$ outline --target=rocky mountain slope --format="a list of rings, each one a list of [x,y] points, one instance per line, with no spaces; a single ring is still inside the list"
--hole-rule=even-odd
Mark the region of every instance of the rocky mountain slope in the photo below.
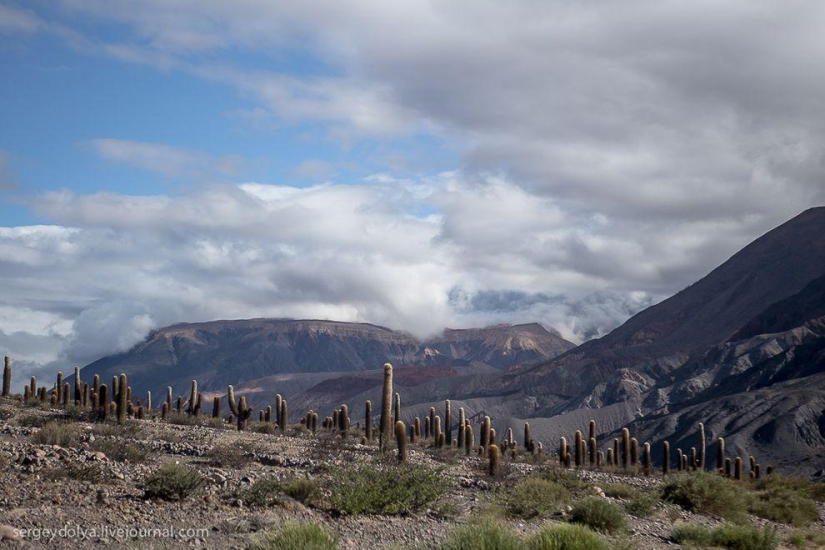
[[[532,416],[546,438],[563,432],[584,408],[604,426],[604,434],[612,438],[623,425],[631,424],[654,444],[666,438],[676,445],[685,444],[698,422],[705,422],[711,438],[724,435],[736,449],[752,448],[777,464],[794,465],[811,474],[825,466],[825,207],[808,210],[750,244],[704,278],[669,299],[634,316],[604,338],[590,342],[549,361],[500,377],[488,395],[500,395],[517,407],[526,402],[536,403]]]
[[[571,343],[537,324],[492,326],[484,329],[446,330],[432,340],[421,342],[408,334],[369,324],[311,320],[254,319],[179,324],[157,330],[128,352],[103,358],[82,369],[82,378],[89,379],[97,372],[105,382],[123,371],[134,381],[133,390],[141,395],[148,390],[159,396],[170,385],[175,394],[187,395],[191,380],[196,378],[203,392],[224,392],[230,383],[243,391],[253,403],[263,406],[274,401],[276,392],[290,399],[316,386],[315,394],[328,392],[333,403],[368,390],[381,388],[380,368],[387,361],[397,366],[414,365],[421,368],[401,369],[411,387],[436,378],[491,372],[545,360],[574,347]]]

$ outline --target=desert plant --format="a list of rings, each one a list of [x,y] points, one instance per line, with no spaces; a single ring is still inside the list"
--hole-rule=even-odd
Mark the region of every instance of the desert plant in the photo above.
[[[386,363],[383,367],[383,376],[382,399],[379,429],[379,448],[381,452],[386,452],[390,446],[390,440],[393,428],[391,422],[392,417],[391,414],[392,400],[393,394],[392,389],[393,379],[392,381],[393,369],[391,363]]]
[[[714,474],[703,472],[694,473],[680,473],[670,477],[665,481],[662,487],[662,496],[664,500],[678,505],[688,510],[718,515],[733,521],[743,521],[747,505],[746,496],[740,485],[733,481]]]
[[[248,445],[240,445],[225,444],[212,447],[206,454],[206,461],[209,466],[233,469],[243,469],[255,460],[255,449]]]
[[[583,525],[571,524],[554,524],[543,528],[527,540],[527,550],[608,550],[608,545],[599,535],[589,528]]]
[[[10,356],[6,355],[4,359],[4,372],[3,376],[2,397],[9,397],[11,389],[11,378],[12,374],[11,365],[11,360]]]
[[[118,424],[123,424],[126,419],[128,398],[127,400],[128,386],[127,375],[123,373],[119,376],[118,387],[118,391],[116,405],[117,409],[116,414]]]
[[[790,488],[779,485],[774,485],[762,491],[758,491],[750,503],[749,510],[754,515],[776,522],[788,524],[798,527],[804,527],[817,520],[819,516],[816,503],[802,494]]]
[[[711,543],[713,546],[735,550],[774,550],[778,544],[778,539],[774,529],[766,527],[762,529],[758,529],[750,525],[744,525],[724,524],[713,530],[711,536]]]
[[[574,503],[570,515],[571,522],[586,525],[591,528],[602,533],[613,534],[623,531],[627,528],[627,519],[625,514],[621,507],[600,497],[586,497]]]
[[[403,422],[399,420],[395,424],[395,433],[398,457],[398,461],[402,463],[406,462],[407,458],[407,443],[406,428]]]
[[[164,500],[182,500],[194,494],[205,482],[203,476],[195,470],[186,466],[172,463],[168,463],[148,475],[143,484],[144,498],[158,498]]]
[[[253,536],[245,550],[335,550],[338,546],[338,537],[332,534],[324,527],[316,523],[311,523],[288,521],[277,527],[260,532]]]
[[[622,465],[625,470],[629,469],[631,460],[630,455],[630,434],[628,428],[622,428]]]
[[[561,506],[569,502],[571,498],[570,492],[566,488],[559,484],[540,477],[531,476],[523,479],[507,490],[502,498],[506,512],[511,516],[526,519],[537,517],[543,518],[548,517],[558,512]]]
[[[80,427],[74,424],[55,422],[52,421],[47,423],[36,433],[32,435],[31,442],[35,444],[50,445],[58,445],[62,447],[78,447],[82,441],[82,433]]]
[[[698,468],[704,471],[706,462],[706,442],[704,424],[700,422],[698,425],[698,429],[700,441],[698,461]]]
[[[679,523],[674,526],[671,532],[670,538],[678,544],[690,546],[707,546],[711,545],[712,538],[712,534],[710,529],[703,525],[683,523]]]
[[[121,441],[117,441],[102,439],[97,439],[89,445],[91,450],[102,452],[110,459],[118,462],[141,463],[145,462],[148,458],[148,452],[144,449],[135,445]]]
[[[362,514],[405,514],[416,511],[440,498],[447,489],[446,479],[437,471],[425,466],[403,465],[397,468],[378,467],[374,464],[366,464],[354,467],[343,467],[332,473],[333,484],[330,499],[330,505],[334,511],[355,515]]]
[[[526,550],[526,544],[508,528],[495,521],[486,521],[478,519],[454,530],[441,545],[441,550]]]
[[[488,472],[491,477],[495,477],[499,472],[501,461],[501,452],[499,447],[495,444],[491,444],[488,448],[488,457],[489,459]]]
[[[371,403],[368,399],[365,403],[365,435],[366,441],[369,442],[372,440],[372,407]]]
[[[314,479],[300,478],[296,478],[291,481],[287,482],[282,485],[283,492],[290,497],[306,505],[314,505],[320,496],[320,491],[317,483]]]

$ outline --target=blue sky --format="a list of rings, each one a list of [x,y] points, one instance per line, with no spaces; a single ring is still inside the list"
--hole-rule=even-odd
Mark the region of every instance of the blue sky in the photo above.
[[[539,321],[577,342],[602,335],[642,308],[694,282],[753,239],[808,207],[824,204],[825,48],[821,39],[825,5],[814,1],[796,2],[792,9],[778,2],[487,2],[272,2],[260,0],[18,1],[0,1],[0,250],[0,348],[14,357],[22,374],[60,365],[85,363],[136,344],[152,329],[175,322],[272,316],[373,322],[424,336],[451,327]]]

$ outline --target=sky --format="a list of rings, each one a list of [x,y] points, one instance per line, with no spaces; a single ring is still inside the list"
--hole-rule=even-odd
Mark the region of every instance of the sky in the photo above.
[[[825,2],[777,1],[427,1],[99,0],[0,0],[0,351],[13,357],[16,377],[89,363],[102,356],[129,349],[152,330],[172,323],[260,317],[314,318],[376,323],[424,337],[443,329],[538,321],[576,343],[604,334],[637,312],[690,285],[758,236],[812,206],[825,205]]]

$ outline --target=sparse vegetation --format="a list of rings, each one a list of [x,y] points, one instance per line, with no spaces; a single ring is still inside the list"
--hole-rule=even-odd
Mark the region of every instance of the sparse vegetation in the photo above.
[[[145,462],[148,458],[148,452],[140,446],[122,441],[118,441],[97,439],[91,443],[89,448],[94,451],[103,452],[108,459],[120,462],[139,463]]]
[[[79,425],[60,422],[48,422],[36,433],[31,438],[32,443],[44,445],[58,445],[62,447],[75,447],[79,446],[82,440],[82,432]]]
[[[570,501],[570,492],[560,484],[538,477],[529,477],[520,481],[504,493],[503,500],[505,509],[510,516],[528,519],[536,517],[548,517],[557,512],[561,506]]]
[[[700,525],[681,524],[674,527],[671,536],[673,541],[684,546],[693,547],[707,547],[724,548],[734,550],[774,550],[779,543],[774,530],[769,528],[759,529],[750,525],[739,525],[726,523],[714,529],[710,529]]]
[[[327,529],[316,523],[302,523],[291,521],[270,530],[263,531],[255,535],[247,546],[247,550],[335,550],[338,546],[338,537],[330,533]]]
[[[182,500],[194,494],[205,482],[203,476],[195,470],[187,466],[172,463],[168,463],[146,477],[143,486],[145,498],[158,498],[164,500]]]
[[[586,526],[574,524],[555,524],[543,528],[529,539],[527,545],[528,550],[607,550],[608,546],[604,539]]]
[[[818,510],[815,502],[789,487],[785,486],[774,485],[762,491],[758,491],[754,496],[748,510],[755,515],[776,522],[784,523],[798,527],[804,527],[815,521],[818,517]]]
[[[441,546],[441,550],[526,550],[526,543],[509,529],[498,522],[487,519],[488,520],[477,520],[454,530]]]
[[[674,503],[687,510],[696,511],[720,516],[733,521],[740,522],[745,519],[747,510],[747,501],[745,488],[734,481],[714,474],[702,472],[682,473],[668,477],[662,487],[662,497],[665,501]]]
[[[391,468],[367,464],[358,466],[341,468],[332,474],[333,484],[330,500],[330,507],[335,511],[356,515],[361,514],[405,514],[416,511],[440,498],[446,491],[447,481],[439,472],[429,467],[414,465],[401,465]]]
[[[621,507],[600,497],[586,497],[573,504],[570,516],[571,522],[585,525],[596,531],[609,534],[614,534],[626,530],[627,526],[627,517]]]

